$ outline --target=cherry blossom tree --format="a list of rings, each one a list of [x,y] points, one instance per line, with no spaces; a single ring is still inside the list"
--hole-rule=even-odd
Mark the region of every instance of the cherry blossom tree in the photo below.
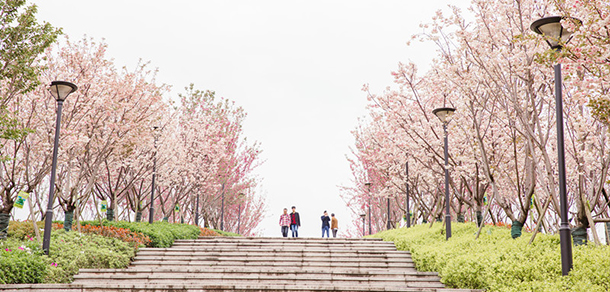
[[[414,39],[434,43],[438,49],[438,58],[434,60],[431,69],[420,77],[414,64],[399,64],[398,70],[392,73],[396,89],[389,88],[381,94],[371,94],[365,86],[369,101],[369,119],[363,120],[355,132],[356,144],[350,163],[354,174],[354,187],[344,187],[344,198],[357,215],[366,205],[370,195],[362,187],[363,181],[373,181],[375,196],[404,193],[404,166],[407,161],[414,176],[408,178],[415,210],[428,215],[415,215],[415,220],[430,220],[442,214],[444,205],[442,139],[439,123],[430,113],[435,107],[450,106],[458,109],[449,125],[451,209],[460,222],[467,212],[472,220],[512,223],[514,237],[519,236],[524,225],[533,230],[557,231],[559,207],[555,174],[557,162],[552,70],[551,65],[559,60],[566,65],[565,99],[566,141],[570,211],[575,215],[574,228],[587,228],[593,225],[594,217],[606,216],[608,200],[604,200],[608,165],[607,124],[602,123],[606,76],[601,76],[608,64],[606,49],[599,49],[607,40],[606,25],[608,5],[600,2],[589,2],[586,9],[579,9],[580,2],[498,1],[473,1],[469,8],[470,18],[465,17],[459,8],[453,6],[448,14],[439,11]],[[558,13],[585,19],[584,23],[593,26],[593,34],[573,22],[565,21],[564,25],[577,32],[574,40],[559,54],[548,50],[540,38],[528,29],[533,20]],[[383,220],[378,215],[373,220]]]

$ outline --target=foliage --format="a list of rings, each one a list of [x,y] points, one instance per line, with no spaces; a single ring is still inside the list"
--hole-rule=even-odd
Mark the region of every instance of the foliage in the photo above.
[[[18,240],[14,238],[10,238],[5,240],[0,241],[0,284],[40,283],[44,281],[46,275],[49,267],[36,242]]]
[[[32,240],[35,236],[34,226],[32,221],[9,221],[8,236],[9,237],[15,238],[19,240]],[[44,221],[37,221],[37,225],[40,229],[44,228]]]
[[[121,221],[106,221],[102,221],[102,226],[111,226],[128,229],[133,232],[142,233],[150,238],[150,243],[146,246],[155,247],[170,247],[173,243],[175,239],[196,239],[199,235],[201,231],[197,226],[186,224],[182,224],[162,222],[156,222],[152,224],[145,222],[133,222],[133,223]],[[100,226],[99,221],[84,221],[80,224],[85,225]]]
[[[37,10],[36,5],[27,5],[25,0],[1,0],[0,5],[0,140],[0,162],[4,163],[26,155],[20,154],[10,149],[20,148],[26,137],[35,128],[23,123],[23,116],[19,105],[20,95],[30,92],[41,85],[39,78],[42,67],[39,63],[40,55],[55,41],[61,30],[53,27],[46,22],[38,23],[35,17]],[[13,207],[14,200],[17,196],[19,190],[23,189],[29,192],[31,189],[24,185],[24,181],[16,178],[21,173],[21,169],[15,173],[16,168],[8,167],[14,171],[4,173],[0,180],[0,212],[9,214]],[[36,180],[40,177],[33,174],[28,178]]]
[[[131,246],[137,250],[140,246],[146,246],[150,245],[151,241],[149,237],[139,232],[134,232],[129,229],[125,228],[121,228],[113,226],[102,226],[92,225],[87,224],[81,226],[81,233],[103,235],[101,236],[116,238],[124,242],[130,243]],[[63,223],[53,223],[53,230],[63,229]],[[73,225],[72,230],[76,231],[77,227]]]
[[[84,234],[76,232],[65,232],[62,228],[52,233],[51,243],[49,252],[49,256],[45,258],[48,264],[51,268],[45,282],[56,283],[66,283],[71,282],[78,269],[107,268],[126,268],[135,254],[135,250],[131,245],[116,238],[109,237],[93,234]]]
[[[558,162],[565,162],[569,209],[575,213],[572,224],[583,228],[592,227],[594,216],[609,217],[607,208],[610,167],[609,111],[609,42],[610,6],[607,1],[552,0],[546,1],[472,0],[466,9],[452,6],[445,10],[438,10],[413,38],[435,46],[437,50],[429,70],[420,73],[414,62],[400,63],[392,74],[393,84],[381,92],[370,92],[368,85],[362,86],[368,100],[368,116],[360,121],[353,133],[355,144],[349,159],[354,181],[343,188],[342,196],[355,215],[364,213],[372,205],[372,231],[383,229],[387,217],[396,222],[407,213],[404,195],[409,185],[410,211],[414,221],[421,222],[442,218],[445,206],[449,205],[454,217],[487,222],[521,222],[514,225],[516,235],[521,224],[532,229],[540,222],[549,234],[557,231],[559,208],[550,203],[559,201]],[[539,17],[556,15],[567,16],[560,24],[568,31],[576,33],[569,43],[562,42],[563,49],[559,52],[549,48],[541,35],[534,33],[529,27]],[[560,80],[555,80],[553,64],[562,63],[564,157],[559,160],[555,89]],[[452,107],[456,111],[449,119],[442,121],[432,113],[436,108]],[[448,169],[449,190],[445,190],[444,169]],[[385,198],[393,200],[389,213],[385,211]],[[444,141],[448,141],[448,159],[445,167]],[[577,25],[569,16],[581,18],[583,25]],[[595,229],[591,228],[594,242],[599,242]],[[354,216],[352,224],[359,228],[359,219]],[[450,202],[445,202],[444,193],[451,193]]]
[[[215,229],[212,230],[217,233],[221,236],[233,237],[242,236],[242,235],[236,233],[223,231]]]
[[[35,16],[37,9],[35,5],[26,5],[26,0],[2,0],[0,4],[0,44],[0,81],[10,80],[10,86],[1,91],[2,98],[0,104],[5,105],[8,99],[16,92],[26,92],[32,90],[38,83],[38,72],[40,68],[32,65],[39,55],[56,40],[57,36],[61,33],[61,29],[56,29],[46,22],[40,23],[37,22]]]
[[[558,235],[539,235],[532,245],[528,245],[529,235],[512,240],[510,236],[510,230],[503,227],[485,227],[478,240],[475,240],[476,227],[474,223],[452,224],[452,237],[446,242],[442,224],[435,224],[432,228],[427,224],[381,232],[372,236],[394,242],[399,250],[409,250],[418,270],[438,272],[443,283],[450,287],[462,288],[485,289],[490,292],[497,291],[507,292],[520,291],[608,291],[610,287],[610,264],[606,259],[610,258],[610,246],[582,246],[574,247],[574,268],[568,277],[562,277]]]
[[[45,198],[42,190],[50,172],[57,102],[48,95],[48,84],[54,80],[67,80],[79,87],[63,104],[60,143],[56,181],[56,198],[62,210],[74,214],[100,215],[100,201],[106,201],[108,219],[126,220],[136,213],[139,219],[147,221],[151,204],[156,208],[154,221],[164,218],[193,222],[195,215],[195,198],[200,201],[201,215],[206,223],[217,228],[220,222],[220,201],[216,199],[222,190],[225,201],[225,230],[234,231],[237,226],[237,218],[242,218],[240,227],[243,234],[252,234],[264,215],[264,198],[256,194],[255,189],[260,179],[251,173],[259,164],[259,144],[246,141],[242,127],[246,114],[242,108],[226,98],[216,97],[213,91],[200,91],[191,86],[178,98],[168,98],[170,86],[156,80],[156,71],[147,63],[139,63],[133,68],[115,64],[105,53],[109,45],[86,38],[72,42],[67,36],[64,41],[47,49],[32,67],[42,68],[37,76],[41,82],[30,91],[21,91],[6,104],[7,115],[0,114],[0,137],[22,137],[6,143],[0,142],[0,164],[11,171],[0,177],[0,186],[4,187],[0,201],[0,211],[8,214],[18,191],[30,192],[33,202],[42,202]],[[150,202],[151,181],[154,165],[158,173],[165,174],[156,180],[155,201]],[[13,131],[10,125],[19,125],[20,129],[35,129],[32,133]],[[181,100],[179,105],[170,100]],[[107,103],[109,97],[116,102]]]
[[[222,236],[219,233],[212,229],[207,228],[203,227],[199,227],[200,231],[200,235],[198,236]]]

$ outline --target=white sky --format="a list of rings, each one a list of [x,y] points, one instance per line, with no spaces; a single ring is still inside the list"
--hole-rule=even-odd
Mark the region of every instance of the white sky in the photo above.
[[[116,65],[133,68],[140,58],[159,68],[158,81],[172,85],[174,95],[193,82],[198,89],[213,89],[217,95],[233,100],[248,113],[244,128],[248,140],[261,142],[263,165],[255,172],[263,179],[262,192],[267,198],[267,216],[259,228],[267,236],[279,236],[278,218],[283,208],[296,205],[302,219],[301,236],[320,236],[320,217],[323,210],[336,213],[341,228],[347,228],[352,216],[339,196],[339,185],[348,185],[352,176],[345,156],[354,140],[350,132],[356,127],[358,117],[365,116],[366,96],[361,90],[363,84],[369,83],[371,91],[379,93],[392,83],[391,71],[396,69],[399,61],[415,61],[420,67],[420,73],[434,56],[434,46],[415,43],[409,48],[406,44],[411,35],[421,32],[420,23],[429,22],[437,9],[446,9],[448,3],[464,7],[468,1],[429,0],[425,1],[168,1],[83,1],[32,1],[39,6],[38,18],[61,28],[73,41],[88,35],[98,40],[104,38],[109,47],[108,56],[115,59]]]

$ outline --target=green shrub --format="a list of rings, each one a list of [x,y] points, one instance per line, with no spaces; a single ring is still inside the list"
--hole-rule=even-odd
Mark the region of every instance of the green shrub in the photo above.
[[[141,233],[149,237],[151,241],[149,246],[162,248],[169,247],[172,245],[175,239],[195,239],[200,235],[200,230],[197,226],[186,224],[175,224],[164,222],[156,222],[152,224],[145,222],[136,222],[112,221],[102,221],[102,225],[107,226],[113,226],[128,229],[132,231]],[[99,226],[99,221],[87,221],[82,223],[83,225],[88,224],[96,226]]]
[[[8,237],[12,237],[16,238],[20,240],[28,240],[35,237],[35,232],[33,222],[28,220],[28,221],[9,221]],[[37,225],[39,229],[44,229],[44,221],[37,221]],[[43,231],[40,231],[41,238]]]
[[[48,266],[36,242],[29,241],[21,241],[13,238],[0,241],[0,284],[42,283],[47,274]]]
[[[45,282],[54,283],[67,283],[73,281],[73,275],[77,274],[79,268],[126,268],[135,254],[134,248],[128,243],[118,239],[94,234],[84,234],[76,232],[66,232],[63,230],[57,230],[52,233],[51,243],[48,257],[46,257],[47,262],[51,267]]]
[[[238,237],[243,235],[241,235],[236,233],[223,231],[215,229],[211,229],[214,231],[218,233],[222,236],[233,237]]]
[[[442,282],[450,287],[459,288],[484,289],[491,291],[610,291],[610,247],[580,246],[574,248],[574,267],[569,276],[562,278],[559,239],[557,235],[538,234],[533,245],[528,245],[531,234],[527,233],[516,239],[511,238],[509,229],[498,227],[484,227],[478,240],[474,239],[477,228],[474,223],[453,223],[452,228],[452,236],[449,241],[445,240],[443,224],[436,224],[431,228],[427,225],[417,225],[411,228],[396,229],[379,233],[372,236],[395,242],[398,249],[410,251],[417,268],[421,271],[434,271],[439,273]]]

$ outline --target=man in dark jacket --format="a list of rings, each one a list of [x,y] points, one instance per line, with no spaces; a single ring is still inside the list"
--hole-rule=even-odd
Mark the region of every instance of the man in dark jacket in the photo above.
[[[300,227],[301,226],[300,221],[300,217],[298,212],[296,212],[296,207],[294,206],[292,206],[292,212],[290,215],[291,219],[291,223],[290,227],[292,232],[292,237],[298,237],[298,227]]]
[[[326,210],[325,210],[322,216],[321,215],[322,225],[322,237],[323,239],[325,232],[327,239],[329,236],[330,222],[331,220]]]

